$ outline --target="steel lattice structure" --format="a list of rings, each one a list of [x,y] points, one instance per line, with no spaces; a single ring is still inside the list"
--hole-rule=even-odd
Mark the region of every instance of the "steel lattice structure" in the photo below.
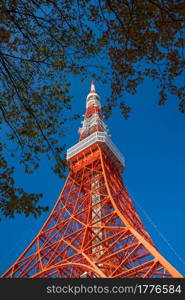
[[[86,113],[82,128],[80,130],[80,142],[68,150],[67,156],[70,168],[68,177],[59,198],[48,219],[34,240],[17,260],[2,277],[16,277],[45,278],[49,277],[72,278],[134,278],[138,277],[147,278],[183,277],[158,251],[142,223],[127,192],[120,174],[124,168],[124,158],[108,136],[101,112],[100,100],[92,82],[91,91],[87,97]]]

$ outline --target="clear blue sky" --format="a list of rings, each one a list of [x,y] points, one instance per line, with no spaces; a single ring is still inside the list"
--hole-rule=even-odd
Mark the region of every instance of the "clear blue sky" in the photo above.
[[[148,81],[140,87],[137,95],[133,96],[124,95],[123,99],[133,108],[129,120],[124,120],[119,113],[117,109],[115,109],[112,117],[107,121],[113,141],[124,155],[126,162],[126,166],[123,178],[132,199],[134,200],[135,206],[147,229],[159,250],[168,261],[172,264],[185,276],[185,265],[179,260],[166,242],[161,238],[160,233],[164,236],[178,254],[185,262],[185,237],[184,233],[185,225],[185,116],[177,111],[178,104],[176,98],[171,98],[165,106],[159,107],[157,104],[157,95],[155,87]],[[17,185],[22,185],[27,192],[41,193],[45,194],[40,204],[49,205],[50,210],[37,219],[31,217],[27,218],[18,215],[15,219],[4,219],[0,224],[1,236],[0,259],[0,275],[4,272],[15,260],[36,235],[48,216],[59,195],[65,181],[55,176],[50,170],[50,162],[43,160],[41,168],[32,175],[25,175],[21,167],[17,165],[16,174],[16,179]],[[85,111],[85,100],[90,88],[91,78],[82,83],[79,80],[72,78],[71,83],[71,93],[74,97],[73,102],[73,113],[78,113],[82,116]],[[78,142],[78,135],[77,131],[80,126],[81,119],[74,122],[72,126],[68,129],[68,137],[64,140],[68,148]],[[104,104],[109,92],[108,86],[95,82],[96,88]],[[147,219],[145,213],[152,219],[154,226]],[[142,207],[142,212],[138,206]]]

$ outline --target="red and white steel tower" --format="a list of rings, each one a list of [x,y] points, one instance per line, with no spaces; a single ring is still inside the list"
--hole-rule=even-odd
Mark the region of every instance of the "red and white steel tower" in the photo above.
[[[2,277],[17,278],[25,277],[34,278],[58,277],[63,278],[131,278],[135,277],[148,278],[158,278],[181,277],[183,276],[160,254],[142,223],[140,218],[136,211],[122,180],[121,175],[124,169],[124,157],[111,140],[101,112],[100,98],[95,89],[94,83],[92,81],[91,90],[86,99],[86,110],[82,127],[79,130],[80,138],[79,142],[67,151],[67,155],[70,171],[62,191],[50,215],[38,234],[27,248],[11,267],[6,271]]]

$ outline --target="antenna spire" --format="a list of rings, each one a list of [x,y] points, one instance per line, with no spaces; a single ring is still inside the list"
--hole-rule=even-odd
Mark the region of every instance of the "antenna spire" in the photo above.
[[[91,92],[95,92],[95,88],[94,81],[92,79],[91,86]]]

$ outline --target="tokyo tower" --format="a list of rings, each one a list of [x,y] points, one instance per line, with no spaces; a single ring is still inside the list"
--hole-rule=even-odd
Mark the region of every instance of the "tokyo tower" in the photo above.
[[[50,215],[38,234],[12,266],[3,274],[4,278],[85,278],[169,278],[173,277],[178,278],[183,277],[158,251],[135,209],[120,175],[124,169],[124,157],[111,140],[101,112],[100,98],[95,89],[94,82],[92,82],[90,92],[87,96],[86,103],[86,110],[82,126],[79,130],[80,137],[79,142],[67,150],[67,159],[70,171],[60,195]]]

